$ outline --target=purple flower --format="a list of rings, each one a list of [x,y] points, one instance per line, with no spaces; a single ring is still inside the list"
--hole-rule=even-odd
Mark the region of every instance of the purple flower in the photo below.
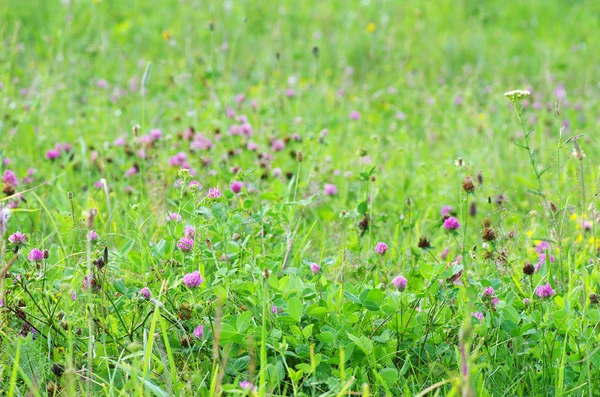
[[[544,299],[552,297],[555,293],[551,286],[548,282],[544,285],[538,286],[535,291],[536,294],[539,298]]]
[[[194,136],[194,140],[190,143],[190,149],[193,150],[205,150],[209,149],[213,146],[213,142],[209,139],[201,134],[197,134]]]
[[[98,81],[97,79],[96,86],[99,88],[106,88],[108,86],[108,82],[104,79],[99,79]]]
[[[232,181],[230,187],[232,192],[237,194],[238,193],[240,192],[243,186],[243,183],[239,181]]]
[[[483,297],[488,298],[490,298],[494,296],[495,294],[494,288],[492,287],[486,287],[483,292]]]
[[[178,223],[181,222],[182,218],[180,214],[175,212],[170,212],[169,214],[168,212],[167,219],[169,221],[173,221]]]
[[[195,229],[193,226],[187,225],[184,229],[184,237],[188,239],[194,240],[195,236]]]
[[[151,292],[149,288],[147,287],[143,287],[145,288],[140,289],[138,293],[139,293],[140,297],[141,296],[145,299],[150,299],[151,295]]]
[[[28,258],[29,260],[38,262],[43,260],[44,258],[44,252],[36,248],[35,248],[31,250],[28,256]]]
[[[82,285],[83,289],[88,289],[92,288],[95,290],[99,289],[99,287],[96,282],[92,273],[90,273],[84,277]]]
[[[440,258],[443,260],[445,260],[449,254],[449,248],[444,248],[444,249],[440,255]]]
[[[325,184],[324,187],[324,193],[327,195],[332,196],[337,195],[338,191],[337,187],[335,185],[331,184]]]
[[[547,254],[545,253],[543,253],[539,255],[538,262],[535,269],[536,269],[536,272],[540,270],[543,264],[545,264],[547,260]],[[549,255],[549,259],[552,264],[555,260],[555,259],[550,253]]]
[[[535,249],[538,254],[542,254],[546,251],[550,249],[550,245],[549,242],[545,241],[541,241],[536,247]]]
[[[499,302],[499,298],[498,297],[494,297],[491,301],[491,303],[492,307],[496,307],[497,306]]]
[[[399,291],[403,291],[406,289],[408,280],[403,276],[401,275],[399,275],[393,279],[392,283]]]
[[[16,232],[9,236],[8,240],[11,244],[18,245],[22,243],[26,240],[26,235],[19,231]]]
[[[378,242],[375,247],[375,252],[380,255],[383,255],[387,252],[388,248],[387,244],[383,242]]]
[[[321,267],[316,263],[311,263],[310,265],[310,269],[313,274],[314,275],[315,275],[321,271]]]
[[[183,282],[186,287],[190,288],[197,287],[203,283],[204,281],[199,271],[194,271],[194,272],[186,274],[183,278]]]
[[[249,137],[250,136],[252,135],[253,129],[251,124],[246,122],[246,123],[241,124],[240,129],[243,134]]]
[[[12,170],[7,169],[4,174],[2,179],[3,181],[6,185],[17,186],[19,182],[16,176]]]
[[[450,214],[453,208],[451,206],[447,205],[443,206],[440,212],[441,216],[443,216],[450,215]]]
[[[174,167],[182,167],[187,161],[187,154],[184,152],[180,152],[175,155],[169,158],[169,164]]]
[[[194,336],[199,339],[202,339],[204,331],[204,327],[203,325],[199,325],[194,329],[193,334]]]
[[[239,386],[243,389],[248,390],[254,390],[255,387],[248,381],[244,380],[244,381],[239,382]]]
[[[210,187],[209,190],[207,197],[213,199],[217,199],[221,197],[221,193],[219,189],[219,187]]]
[[[271,310],[273,314],[277,314],[278,309],[277,306],[273,305],[272,304]]]
[[[97,232],[94,230],[92,230],[88,233],[87,238],[90,242],[94,242],[98,240],[99,236]]]
[[[450,231],[454,231],[460,228],[460,224],[457,218],[449,216],[445,221],[444,220],[443,227],[446,229]]]
[[[279,139],[276,139],[271,142],[271,149],[276,152],[281,151],[285,148],[285,143],[284,141]]]
[[[581,228],[586,231],[587,231],[591,230],[593,225],[592,224],[591,222],[587,220],[583,220],[580,224]]]
[[[56,149],[51,149],[46,152],[46,158],[50,160],[54,160],[60,157],[60,151]]]
[[[162,135],[162,131],[159,129],[152,129],[150,132],[150,136],[153,141],[156,141],[161,139]]]
[[[351,120],[359,120],[361,116],[359,112],[357,111],[352,111],[349,116]]]
[[[76,291],[73,290],[71,293],[71,300],[74,301],[78,298],[77,297]]]
[[[480,321],[483,321],[484,317],[484,314],[480,312],[476,311],[476,312],[471,313],[472,316],[476,318]]]
[[[178,241],[177,246],[178,249],[184,252],[188,252],[192,250],[194,245],[194,240],[190,238],[184,237]]]
[[[133,166],[126,170],[125,175],[128,177],[130,177],[138,173],[138,169],[136,165]]]
[[[563,84],[558,84],[555,90],[555,95],[558,99],[562,99],[561,100],[565,98],[567,94],[567,92]]]

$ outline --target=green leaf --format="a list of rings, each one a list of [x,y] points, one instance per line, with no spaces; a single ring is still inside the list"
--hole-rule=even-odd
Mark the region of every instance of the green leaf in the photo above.
[[[433,270],[433,266],[425,262],[420,264],[419,269],[421,275],[425,280],[429,280],[433,275],[434,271]]]
[[[367,295],[367,299],[377,303],[379,304],[384,301],[385,296],[383,292],[381,290],[377,289],[372,289]]]
[[[277,316],[277,321],[281,323],[288,324],[294,324],[298,322],[299,321],[290,316],[281,315],[283,316]]]
[[[373,350],[373,342],[368,338],[364,335],[360,335],[362,336],[360,338],[348,333],[347,335],[349,339],[367,355],[368,355],[372,354]]]
[[[317,339],[325,343],[333,343],[335,339],[334,334],[328,331],[324,331],[326,332],[321,332],[321,333],[317,335]]]
[[[124,257],[128,255],[128,253],[132,250],[135,243],[135,241],[134,240],[130,240],[125,244],[121,250],[120,254]]]
[[[325,316],[325,315],[329,314],[329,309],[324,307],[316,307],[312,309],[309,314],[312,316],[317,317]]]
[[[399,375],[398,371],[394,368],[383,368],[383,369],[379,371],[379,375],[388,383],[393,383],[398,380],[399,376]]]
[[[590,320],[596,322],[600,321],[600,311],[597,309],[593,309],[588,311],[588,316]]]
[[[357,208],[357,212],[361,215],[365,215],[366,214],[368,209],[368,205],[367,201],[360,202]]]
[[[556,328],[564,329],[569,318],[569,316],[567,312],[563,310],[558,310],[552,314],[552,319],[554,324]]]
[[[129,296],[127,287],[126,287],[123,279],[118,279],[113,281],[113,287],[114,287],[116,291],[125,296]]]
[[[222,343],[228,343],[240,341],[238,337],[239,335],[236,329],[232,325],[227,323],[223,323],[221,326],[221,331],[220,335]]]
[[[314,327],[314,324],[310,324],[303,329],[302,330],[302,334],[305,338],[309,338],[312,334],[312,331]]]
[[[344,296],[350,300],[356,303],[362,304],[360,303],[362,303],[360,299],[355,295],[349,292],[345,291],[344,292]]]
[[[238,332],[240,333],[244,333],[248,328],[252,319],[252,314],[249,310],[240,315],[238,318],[236,322],[236,327]]]
[[[288,304],[288,314],[297,321],[299,322],[302,315],[302,311],[303,307],[302,302],[297,297],[293,297],[289,299]]]
[[[506,306],[502,311],[502,319],[511,321],[516,324],[520,323],[519,322],[519,315],[517,311],[514,307],[510,306]]]
[[[310,364],[302,363],[298,364],[297,363],[296,367],[299,371],[307,373],[311,373],[311,368]]]
[[[401,376],[405,374],[408,370],[410,365],[410,357],[407,352],[407,355],[405,359],[405,361],[401,369],[400,370],[400,374]]]
[[[285,191],[286,188],[284,184],[280,179],[276,178],[273,182],[272,187],[273,192],[276,196],[281,197],[284,195]]]
[[[288,368],[288,375],[291,380],[297,382],[301,380],[303,376],[303,371],[304,370],[300,369],[297,371],[295,371],[290,368]]]

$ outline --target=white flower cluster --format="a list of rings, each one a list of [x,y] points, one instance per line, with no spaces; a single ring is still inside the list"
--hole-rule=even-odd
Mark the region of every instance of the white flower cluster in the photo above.
[[[6,232],[7,228],[7,224],[11,214],[10,209],[6,208],[2,206],[1,208],[0,206],[0,236],[1,236]]]
[[[508,98],[512,103],[515,103],[520,101],[530,96],[530,91],[526,90],[512,90],[514,91],[509,91],[504,93],[504,96]]]

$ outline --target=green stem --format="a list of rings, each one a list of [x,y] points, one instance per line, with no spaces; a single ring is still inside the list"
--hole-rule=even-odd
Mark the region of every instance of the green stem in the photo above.
[[[544,196],[540,175],[535,164],[535,159],[534,154],[530,146],[529,141],[529,137],[530,133],[526,129],[524,123],[522,119],[522,109],[519,104],[519,107],[515,106],[517,117],[521,127],[523,134],[524,132],[525,144],[523,147],[527,150],[532,167],[538,183],[539,191],[540,196]]]

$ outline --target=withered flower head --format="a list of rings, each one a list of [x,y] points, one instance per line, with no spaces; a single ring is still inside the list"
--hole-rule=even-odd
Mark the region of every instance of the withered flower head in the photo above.
[[[421,249],[425,250],[430,248],[431,246],[431,244],[429,240],[424,236],[421,236],[418,242],[418,247]]]
[[[467,176],[464,180],[462,184],[462,186],[463,190],[467,193],[471,193],[475,191],[475,186],[471,177]]]
[[[490,242],[495,240],[496,239],[496,235],[495,230],[490,227],[485,227],[482,234],[483,241]]]

